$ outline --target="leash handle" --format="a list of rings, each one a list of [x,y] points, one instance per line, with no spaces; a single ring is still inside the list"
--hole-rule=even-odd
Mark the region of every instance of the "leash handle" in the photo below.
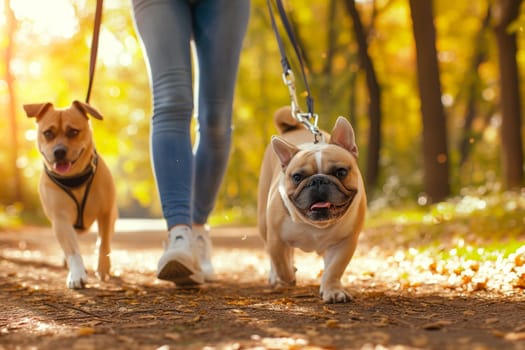
[[[102,20],[103,4],[103,0],[97,0],[94,21],[94,26],[92,39],[90,60],[89,73],[89,79],[86,97],[85,102],[89,104],[94,77],[97,57],[99,38],[101,24]]]

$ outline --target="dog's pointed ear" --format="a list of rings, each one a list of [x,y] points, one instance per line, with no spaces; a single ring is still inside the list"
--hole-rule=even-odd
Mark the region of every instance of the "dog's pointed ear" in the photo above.
[[[345,118],[340,116],[337,120],[333,129],[331,133],[330,139],[330,143],[342,147],[352,153],[357,159],[358,155],[358,148],[355,139],[355,134],[353,129],[349,121]]]
[[[23,107],[26,114],[28,118],[36,117],[38,121],[43,115],[44,115],[48,108],[53,107],[52,103],[48,102],[46,103],[24,104]]]
[[[86,116],[87,119],[89,115],[90,115],[95,118],[103,121],[103,117],[101,113],[93,107],[86,103],[76,100],[72,103],[73,106]]]
[[[272,136],[271,142],[273,149],[280,161],[281,165],[283,169],[287,166],[293,157],[300,149],[296,146],[277,136]]]

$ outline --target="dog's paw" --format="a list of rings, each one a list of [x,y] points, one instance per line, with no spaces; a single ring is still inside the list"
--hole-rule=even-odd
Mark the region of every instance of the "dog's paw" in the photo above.
[[[84,288],[87,282],[87,273],[85,268],[81,257],[78,253],[67,257],[67,263],[69,270],[66,283],[68,288],[73,289],[79,289]]]
[[[278,280],[273,283],[271,283],[272,289],[278,292],[284,292],[296,286],[296,281],[294,280],[289,282],[281,281],[283,280]]]
[[[67,287],[71,289],[80,289],[85,288],[85,287],[87,283],[87,274],[85,270],[84,269],[83,273],[78,274],[71,271],[68,273],[67,282]]]
[[[101,255],[99,257],[97,270],[97,274],[98,278],[102,281],[106,281],[109,279],[110,275],[110,268],[111,264],[110,263],[110,259],[109,255]]]
[[[344,288],[340,287],[330,288],[332,287],[324,287],[326,288],[321,287],[320,292],[321,297],[325,303],[345,303],[350,302],[354,299],[352,297]]]
[[[282,279],[276,274],[272,270],[269,275],[268,282],[274,289],[279,290],[283,290],[287,289],[296,285],[296,281],[295,279],[288,281]]]
[[[295,273],[298,270],[295,268],[292,270],[294,271],[289,273],[290,278],[282,278],[277,274],[272,266],[270,269],[269,275],[268,282],[271,286],[276,288],[283,287],[284,287],[296,286]]]

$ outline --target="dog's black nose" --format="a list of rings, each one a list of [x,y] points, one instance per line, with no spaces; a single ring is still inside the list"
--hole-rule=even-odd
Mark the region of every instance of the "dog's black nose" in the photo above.
[[[321,176],[317,175],[312,177],[308,185],[311,186],[319,187],[323,185],[327,185],[330,184],[330,180],[323,176]]]
[[[56,161],[64,160],[66,156],[67,150],[66,148],[62,146],[63,147],[56,147],[54,150],[54,154],[53,152]]]

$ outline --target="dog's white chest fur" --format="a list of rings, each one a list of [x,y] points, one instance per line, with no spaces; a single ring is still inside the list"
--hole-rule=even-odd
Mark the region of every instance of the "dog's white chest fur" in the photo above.
[[[306,224],[299,224],[294,222],[288,217],[283,224],[281,232],[281,239],[290,246],[293,247],[298,248],[306,252],[318,251],[319,253],[325,250],[327,246],[331,243],[331,239],[327,239],[327,237],[323,237],[322,231],[317,229],[316,228]]]

